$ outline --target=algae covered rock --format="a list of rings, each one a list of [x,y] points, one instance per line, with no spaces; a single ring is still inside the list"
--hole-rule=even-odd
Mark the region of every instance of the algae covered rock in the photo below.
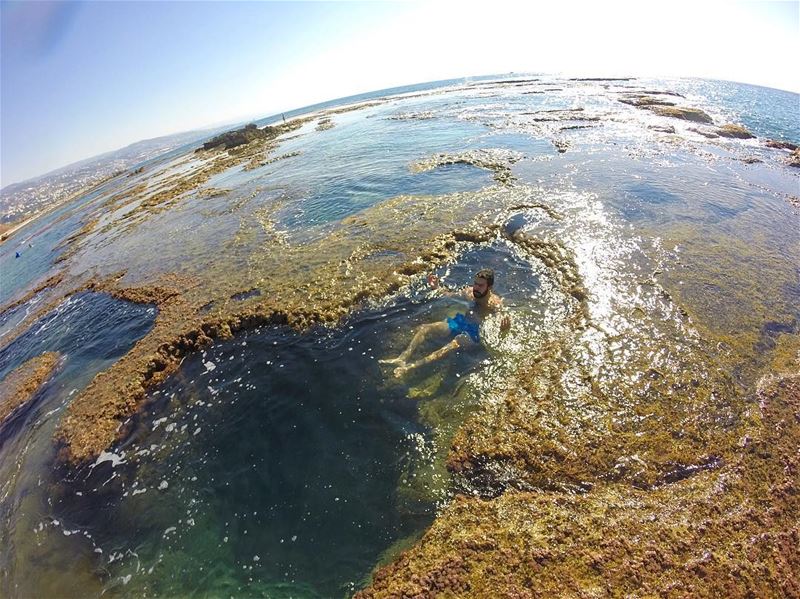
[[[800,148],[793,150],[791,155],[787,158],[786,163],[789,166],[796,167],[800,167]]]
[[[649,110],[660,116],[665,116],[699,123],[712,124],[713,120],[707,113],[702,110],[695,108],[675,106],[675,102],[645,94],[629,94],[619,99],[620,102],[643,109]]]
[[[713,119],[706,113],[700,109],[671,106],[653,105],[647,107],[660,116],[666,116],[694,122],[713,124]]]
[[[728,124],[717,128],[716,132],[719,136],[723,137],[741,139],[751,139],[755,137],[752,133],[743,126],[732,124]]]
[[[784,140],[768,140],[764,143],[766,147],[778,149],[785,149],[793,151],[798,149],[798,145]]]
[[[756,394],[761,415],[759,424],[742,438],[738,457],[720,470],[695,472],[692,476],[645,491],[626,484],[601,484],[586,493],[556,491],[508,491],[491,500],[459,495],[443,511],[418,543],[375,573],[371,585],[355,595],[359,598],[452,596],[459,597],[715,596],[799,596],[800,497],[796,472],[800,464],[796,446],[800,440],[800,374],[765,377]]]
[[[635,96],[629,96],[618,100],[623,103],[638,107],[646,107],[658,105],[665,106],[673,106],[676,104],[671,101],[652,97],[648,95],[639,95]]]
[[[53,352],[47,352],[27,361],[7,375],[0,386],[0,425],[20,407],[29,402],[45,382],[50,378],[59,362],[60,354]]]

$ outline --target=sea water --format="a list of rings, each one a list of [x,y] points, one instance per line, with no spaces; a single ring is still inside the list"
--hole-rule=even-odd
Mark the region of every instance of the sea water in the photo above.
[[[51,434],[72,397],[149,330],[155,310],[91,294],[74,297],[0,351],[0,376],[44,350],[58,350],[67,360],[59,373],[0,434],[1,590],[8,596],[201,596],[342,597],[365,585],[375,564],[421,534],[451,495],[446,476],[417,487],[412,479],[437,459],[436,430],[419,414],[426,401],[440,401],[454,410],[457,424],[503,381],[502,358],[491,348],[475,346],[399,381],[377,360],[400,353],[418,325],[441,320],[463,307],[431,294],[420,280],[416,287],[358,311],[334,327],[301,332],[264,327],[244,332],[186,358],[177,373],[148,395],[146,407],[127,425],[131,432],[94,462],[74,472],[55,466]],[[614,278],[647,277],[667,259],[678,259],[688,275],[703,267],[696,262],[710,246],[740,240],[754,250],[741,259],[781,281],[775,296],[753,299],[775,318],[755,351],[768,351],[779,334],[797,330],[800,288],[792,274],[798,258],[798,234],[786,196],[797,195],[798,177],[780,164],[780,154],[750,141],[711,145],[685,131],[687,123],[673,122],[687,141],[657,152],[639,125],[662,120],[619,104],[607,87],[538,76],[537,86],[496,90],[460,80],[379,92],[315,108],[406,93],[383,105],[333,116],[335,128],[316,132],[313,124],[281,143],[276,154],[299,153],[250,172],[232,168],[208,183],[257,200],[227,220],[203,218],[229,210],[230,197],[190,200],[137,233],[138,252],[116,257],[111,246],[95,243],[71,269],[179,269],[190,242],[207,241],[198,251],[209,262],[253,209],[276,202],[276,224],[291,240],[324,236],[340,219],[399,194],[435,195],[491,186],[492,174],[472,165],[456,164],[413,175],[408,165],[436,153],[492,148],[513,150],[525,155],[512,172],[531,192],[557,200],[561,221],[545,222],[535,210],[521,209],[501,226],[535,233],[549,228],[571,244],[584,277],[592,283],[598,314],[614,303]],[[509,243],[499,241],[465,252],[438,272],[446,286],[461,287],[485,264],[498,270],[498,289],[529,336],[515,349],[520,361],[532,355],[563,309],[549,304],[547,270]],[[757,135],[799,141],[797,95],[725,82],[691,80],[617,82],[613,93],[633,86],[675,90],[717,118],[742,122]],[[93,193],[26,227],[0,249],[4,303],[51,271],[62,240],[81,226],[81,207],[99,197]],[[684,291],[711,325],[727,330],[748,319],[735,276],[687,280]],[[603,127],[561,130],[563,123],[531,125],[525,113],[577,108],[620,114]],[[34,298],[0,316],[0,333],[9,334],[38,301]],[[563,154],[551,142],[555,136],[571,144]],[[176,151],[150,164],[166,164],[182,155]],[[762,163],[744,165],[738,158],[757,155]],[[447,340],[431,339],[425,352]],[[681,271],[668,274],[684,284]]]

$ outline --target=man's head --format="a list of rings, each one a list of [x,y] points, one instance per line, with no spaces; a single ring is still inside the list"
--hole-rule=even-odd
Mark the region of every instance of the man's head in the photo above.
[[[494,283],[494,270],[486,268],[480,270],[475,276],[472,288],[473,296],[477,299],[485,297],[488,295]]]

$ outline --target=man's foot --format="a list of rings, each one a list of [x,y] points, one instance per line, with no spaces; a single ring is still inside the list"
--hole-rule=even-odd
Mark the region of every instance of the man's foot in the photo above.
[[[394,370],[394,374],[395,378],[400,378],[410,369],[409,365],[403,363]]]
[[[378,363],[390,365],[395,364],[403,364],[405,361],[404,357],[401,355],[394,358],[388,358],[380,359]]]

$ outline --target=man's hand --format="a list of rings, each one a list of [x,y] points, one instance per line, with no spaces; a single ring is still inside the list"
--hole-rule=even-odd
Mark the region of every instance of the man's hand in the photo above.
[[[429,274],[427,278],[427,282],[429,286],[433,289],[437,289],[439,286],[439,278],[437,275],[433,274]]]
[[[511,319],[509,315],[502,315],[500,323],[500,328],[501,332],[506,333],[510,329],[511,325]]]

